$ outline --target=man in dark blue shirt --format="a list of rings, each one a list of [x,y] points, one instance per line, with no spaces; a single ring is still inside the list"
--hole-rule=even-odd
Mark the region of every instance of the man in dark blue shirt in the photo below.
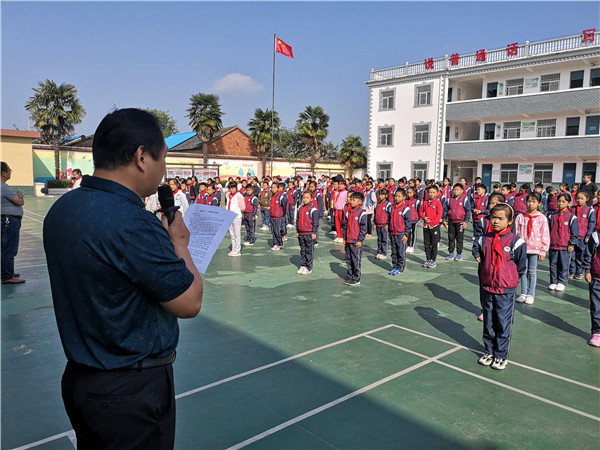
[[[141,198],[153,194],[164,175],[167,150],[159,125],[152,115],[137,109],[121,109],[106,116],[95,132],[93,145],[94,175],[83,177],[80,188],[61,197],[49,211],[44,222],[44,241],[56,317],[63,347],[68,361],[62,381],[63,400],[78,441],[78,448],[173,448],[175,432],[175,404],[172,366],[179,335],[177,318],[195,317],[200,310],[203,290],[201,277],[188,252],[189,233],[178,211],[170,227],[164,217],[162,223],[145,209]]]

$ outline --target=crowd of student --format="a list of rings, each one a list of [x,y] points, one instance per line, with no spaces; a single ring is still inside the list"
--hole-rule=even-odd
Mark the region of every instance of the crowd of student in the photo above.
[[[168,181],[179,204],[198,203],[228,208],[238,214],[230,229],[232,249],[228,256],[241,256],[241,226],[246,230],[244,246],[255,245],[256,219],[260,210],[262,231],[270,230],[273,238],[272,251],[281,251],[287,238],[288,229],[295,229],[299,243],[301,264],[297,273],[304,275],[312,273],[314,249],[317,244],[321,219],[328,219],[334,243],[344,244],[347,269],[346,286],[360,286],[363,240],[377,234],[377,259],[386,259],[391,252],[392,266],[389,276],[403,275],[406,267],[406,254],[414,252],[417,224],[422,221],[425,260],[421,267],[435,269],[442,228],[448,233],[448,253],[445,260],[463,261],[464,233],[469,226],[473,227],[473,256],[479,263],[480,297],[483,312],[478,318],[484,322],[483,338],[485,353],[477,362],[501,370],[506,366],[515,302],[534,304],[538,262],[548,255],[550,271],[550,291],[565,291],[569,278],[585,279],[589,283],[592,335],[589,344],[600,348],[600,255],[598,210],[600,206],[600,194],[587,173],[585,184],[571,186],[561,184],[558,191],[551,186],[544,189],[541,183],[531,184],[495,184],[491,193],[478,177],[471,187],[463,177],[455,186],[448,177],[438,183],[433,180],[409,179],[379,179],[375,182],[372,178],[346,180],[342,176],[314,178],[290,177],[285,181],[280,177],[266,177],[261,183],[256,177],[229,179],[223,189],[219,178],[199,183],[193,178]],[[521,294],[515,297],[520,283]]]

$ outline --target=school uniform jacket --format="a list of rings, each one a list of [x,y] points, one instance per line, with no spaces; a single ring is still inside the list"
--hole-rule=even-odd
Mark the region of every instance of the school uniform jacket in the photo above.
[[[271,219],[278,219],[283,217],[285,213],[287,204],[287,195],[283,192],[278,192],[271,197],[270,214]]]
[[[473,204],[473,211],[478,210],[482,212],[478,214],[473,213],[473,222],[476,223],[480,221],[480,219],[489,214],[489,210],[487,208],[487,203],[490,195],[486,193],[485,195],[476,199]]]
[[[412,224],[411,213],[410,209],[405,202],[401,202],[403,203],[393,205],[389,217],[389,230],[390,234],[395,235],[400,235],[406,233],[410,230]]]
[[[408,198],[404,201],[410,209],[411,213],[411,226],[418,223],[420,218],[419,217],[419,210],[422,202],[416,197],[412,197],[414,198]]]
[[[318,219],[319,221],[318,210],[312,204],[306,205],[303,204],[298,211],[298,217],[296,225],[297,232],[301,235],[313,234],[317,234],[318,230]]]
[[[419,213],[420,217],[424,220],[426,217],[430,220],[429,224],[424,223],[424,227],[433,228],[439,225],[443,215],[443,207],[440,201],[436,199],[432,200],[425,200],[422,204]]]
[[[207,196],[204,200],[204,204],[207,205],[214,206],[218,206],[218,201],[217,197],[216,192],[211,195]]]
[[[479,269],[479,274],[480,284],[482,288],[491,293],[497,294],[514,293],[519,284],[521,276],[526,272],[527,266],[527,247],[525,241],[506,229],[506,234],[498,234],[498,252],[494,250],[494,243],[497,233],[492,232],[484,234],[475,242],[472,252],[475,258],[480,258]]]
[[[461,197],[457,198],[453,197],[448,201],[444,201],[443,216],[443,222],[458,223],[470,221],[471,213],[471,209],[470,202],[467,196],[463,194]]]
[[[320,191],[316,190],[314,193],[314,195],[312,203],[315,208],[317,208],[319,218],[323,217],[324,213],[324,208],[323,197]]]
[[[584,271],[591,274],[593,280],[600,281],[600,237],[598,231],[592,232],[592,234],[588,243],[588,251],[584,252],[583,267]]]
[[[515,213],[520,214],[527,212],[527,208],[526,199],[528,194],[526,193],[524,194],[516,195],[514,198],[514,204],[513,206]]]
[[[553,250],[565,250],[569,245],[576,246],[579,239],[579,229],[577,217],[566,209],[564,212],[558,212],[551,214],[549,218],[550,226],[550,248]]]
[[[575,206],[571,208],[572,214],[576,215],[578,223],[579,229],[578,237],[581,239],[589,238],[594,231],[596,226],[597,217],[595,212],[593,208],[584,204],[583,206]]]
[[[362,242],[365,238],[367,230],[367,215],[363,208],[360,206],[353,209],[349,208],[345,215],[346,226],[344,229],[344,239],[347,244],[352,244],[358,241]]]
[[[392,205],[389,201],[385,200],[381,202],[378,202],[375,208],[375,215],[374,219],[376,227],[380,227],[388,225],[392,207]]]
[[[244,216],[247,217],[253,218],[256,216],[258,209],[258,198],[253,194],[251,195],[246,195],[245,198],[245,206],[246,208],[244,212]]]

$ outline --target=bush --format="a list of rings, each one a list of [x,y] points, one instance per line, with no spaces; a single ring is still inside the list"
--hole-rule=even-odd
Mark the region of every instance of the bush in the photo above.
[[[73,182],[74,181],[70,180],[66,179],[67,180],[48,180],[48,184],[47,187],[50,188],[72,188]]]

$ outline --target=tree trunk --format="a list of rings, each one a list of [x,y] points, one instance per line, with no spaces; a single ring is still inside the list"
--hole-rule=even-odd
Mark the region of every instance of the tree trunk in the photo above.
[[[262,173],[261,177],[261,181],[265,178],[266,174],[267,156],[267,151],[263,152],[261,160],[262,160],[262,168],[261,173]]]
[[[203,152],[203,159],[204,165],[207,165],[208,163],[208,145],[207,143],[203,143],[203,148],[202,146]]]
[[[54,149],[55,169],[55,177],[56,179],[60,179],[60,158],[59,141],[55,139],[54,145]]]

